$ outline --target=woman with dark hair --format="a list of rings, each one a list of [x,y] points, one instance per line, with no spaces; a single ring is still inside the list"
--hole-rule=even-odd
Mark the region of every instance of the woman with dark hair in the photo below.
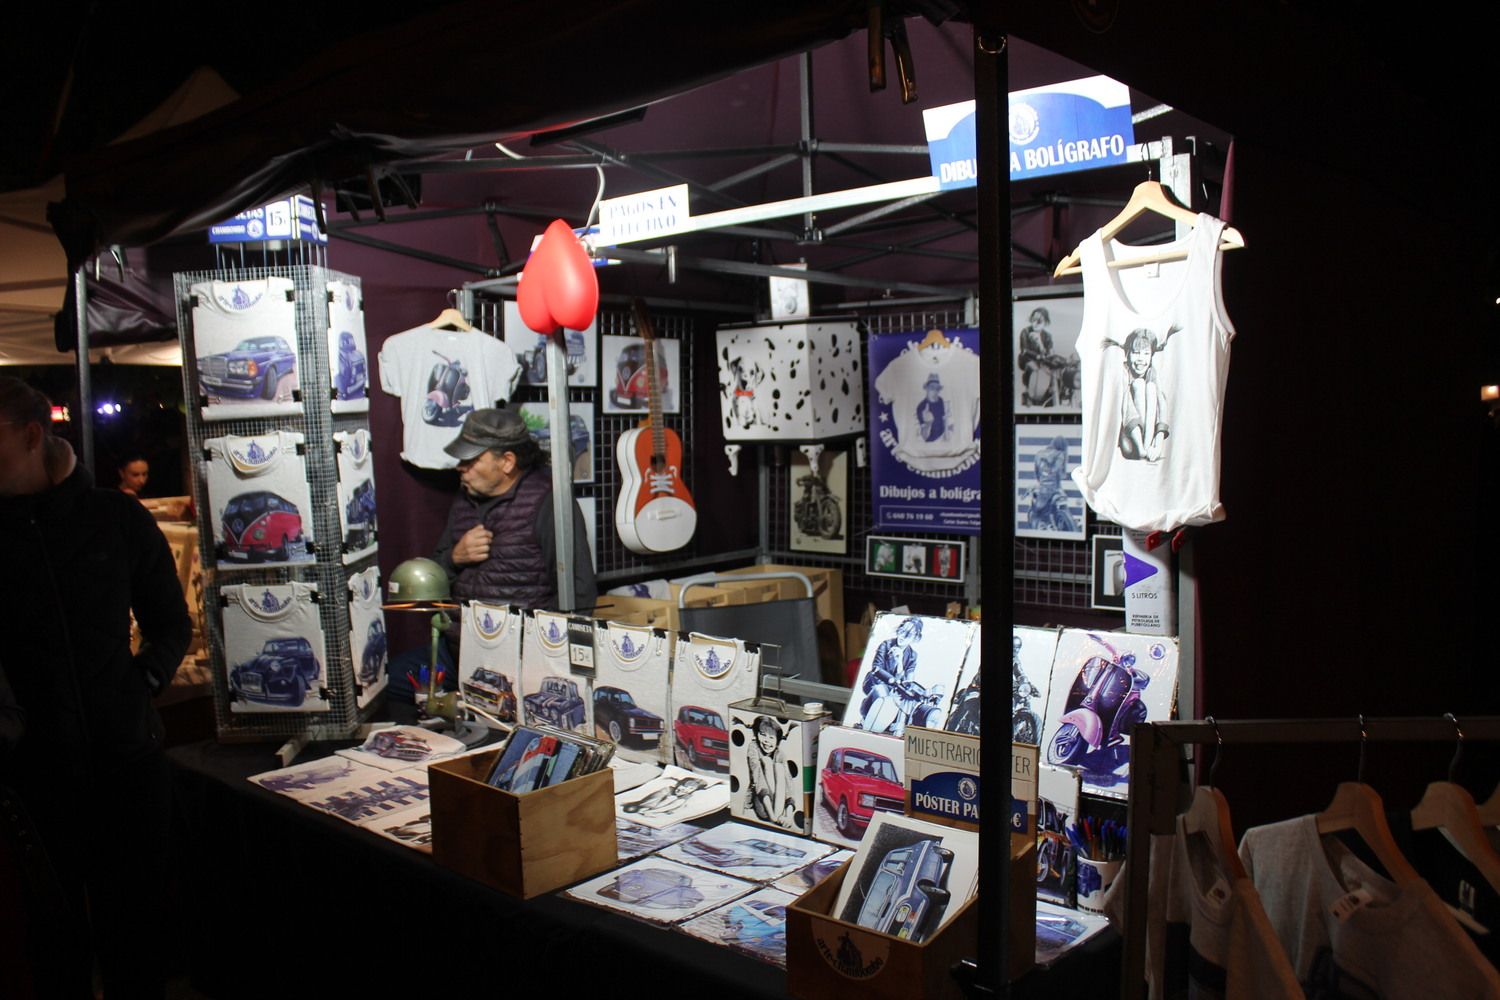
[[[149,464],[146,458],[138,452],[131,452],[117,465],[118,489],[122,492],[138,498],[146,486],[149,476]]]
[[[0,575],[0,668],[20,710],[22,726],[0,727],[0,785],[13,788],[34,822],[61,891],[52,898],[38,898],[27,944],[32,980],[40,995],[91,995],[92,960],[97,959],[107,996],[161,997],[164,987],[160,937],[167,918],[163,888],[168,874],[169,790],[161,724],[150,699],[169,683],[190,641],[191,625],[167,543],[146,509],[117,490],[97,489],[66,443],[52,434],[48,399],[15,378],[0,376],[0,551],[6,552],[8,572]],[[132,654],[130,620],[133,613],[145,640]],[[58,907],[67,928],[56,932]]]

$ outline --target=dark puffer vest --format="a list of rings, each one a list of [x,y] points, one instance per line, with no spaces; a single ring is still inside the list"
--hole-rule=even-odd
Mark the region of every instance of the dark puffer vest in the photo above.
[[[451,591],[455,600],[466,601],[473,598],[531,608],[555,608],[557,604],[555,567],[548,564],[536,539],[536,519],[541,506],[551,502],[552,484],[545,465],[526,471],[518,483],[492,505],[482,520],[493,535],[489,559],[482,563],[459,567]],[[480,521],[479,504],[461,490],[450,516],[453,544]]]

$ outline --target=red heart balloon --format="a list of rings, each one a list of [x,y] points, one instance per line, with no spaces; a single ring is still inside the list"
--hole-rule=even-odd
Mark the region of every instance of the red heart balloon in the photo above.
[[[547,244],[542,283],[548,311],[563,326],[577,330],[587,329],[597,313],[599,293],[597,278],[591,261],[571,229],[559,218],[549,225],[543,237],[543,244]]]
[[[544,252],[549,242],[545,234],[524,267],[518,284],[517,303],[523,322],[535,332],[549,334],[557,330],[562,325],[552,313],[546,301],[544,274],[546,269],[546,256]]]

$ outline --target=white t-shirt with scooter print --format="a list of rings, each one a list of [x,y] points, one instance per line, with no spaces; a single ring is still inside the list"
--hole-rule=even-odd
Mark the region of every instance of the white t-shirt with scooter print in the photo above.
[[[454,468],[458,462],[442,449],[456,438],[466,415],[477,408],[489,408],[509,398],[521,371],[510,348],[502,341],[482,331],[452,331],[423,326],[394,335],[385,341],[379,352],[380,383],[386,392],[400,397],[403,428],[402,459],[419,468],[440,469]]]

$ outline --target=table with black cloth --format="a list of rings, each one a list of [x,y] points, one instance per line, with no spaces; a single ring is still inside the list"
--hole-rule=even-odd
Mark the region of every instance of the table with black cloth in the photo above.
[[[519,988],[616,997],[678,995],[687,987],[706,1000],[787,996],[785,971],[673,930],[657,927],[556,894],[521,901],[437,865],[430,857],[247,781],[249,776],[279,767],[269,746],[202,742],[169,750],[177,799],[178,872],[192,983],[214,998],[380,995],[421,989],[426,996],[504,996]],[[1117,996],[1118,938],[1108,931],[1047,971],[1035,970],[1015,985],[1014,996]],[[313,759],[350,743],[309,746],[301,759]]]

